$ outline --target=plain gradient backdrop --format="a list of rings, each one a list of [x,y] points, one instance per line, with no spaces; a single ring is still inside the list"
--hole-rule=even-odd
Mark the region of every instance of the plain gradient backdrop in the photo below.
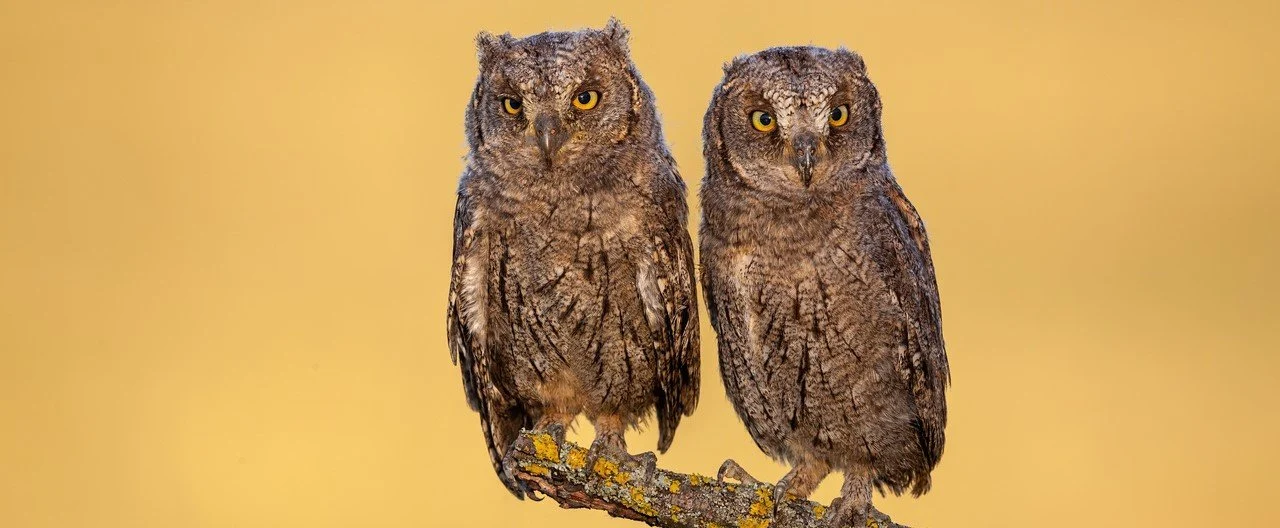
[[[953,373],[948,443],[930,495],[875,500],[899,521],[920,526],[1276,526],[1278,421],[1280,129],[1280,9],[1275,2],[888,2],[461,2],[448,7],[421,2],[6,1],[0,4],[0,525],[8,527],[213,527],[638,526],[605,515],[513,500],[495,478],[446,346],[444,321],[455,186],[465,151],[462,116],[476,73],[473,37],[480,30],[518,34],[601,25],[614,14],[632,28],[634,60],[653,91],[694,205],[702,172],[700,120],[724,62],[738,54],[782,44],[843,45],[863,53],[882,95],[890,164],[929,225]],[[723,397],[712,332],[704,316],[702,404],[681,426],[663,467],[709,474],[731,456],[762,478],[777,479],[786,469],[761,455]],[[633,451],[654,449],[655,431],[630,435]],[[815,496],[830,501],[841,481],[832,477]]]

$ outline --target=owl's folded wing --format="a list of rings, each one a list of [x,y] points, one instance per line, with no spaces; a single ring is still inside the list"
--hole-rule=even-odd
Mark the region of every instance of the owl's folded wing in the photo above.
[[[942,332],[940,302],[928,238],[922,219],[895,181],[889,180],[887,187],[888,198],[892,205],[888,211],[890,228],[897,233],[893,247],[895,262],[881,265],[894,268],[890,285],[898,299],[906,319],[905,351],[899,362],[899,372],[914,395],[922,427],[921,439],[931,468],[942,454],[946,417],[945,387],[949,384],[949,369]]]
[[[650,259],[639,266],[638,287],[645,305],[646,317],[654,334],[658,358],[658,400],[657,411],[660,431],[659,450],[665,452],[670,445],[682,416],[690,415],[698,403],[700,373],[699,325],[692,245],[687,226],[687,212],[684,185],[672,163],[668,163],[665,172],[655,177],[654,194],[660,228],[655,231]]]
[[[469,197],[459,192],[455,215],[453,259],[447,316],[447,331],[451,358],[461,369],[467,403],[480,414],[483,432],[492,465],[505,486],[518,498],[524,499],[524,489],[503,466],[503,455],[528,420],[523,413],[515,412],[491,383],[489,372],[491,358],[486,340],[486,322],[487,262],[488,254],[481,246],[482,242],[472,223],[473,219]]]

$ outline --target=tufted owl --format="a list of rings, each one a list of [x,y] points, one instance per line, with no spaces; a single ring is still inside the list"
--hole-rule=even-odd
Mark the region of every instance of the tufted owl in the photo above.
[[[708,167],[701,193],[703,216],[700,232],[702,280],[712,324],[717,334],[721,372],[728,396],[759,447],[768,455],[793,466],[775,488],[776,505],[789,495],[806,498],[831,471],[841,471],[846,478],[835,510],[838,522],[861,526],[869,512],[872,486],[898,494],[910,490],[917,496],[929,490],[931,472],[943,452],[946,407],[944,390],[949,381],[934,271],[924,224],[889,170],[881,124],[881,103],[860,56],[850,51],[803,47],[771,48],[729,63],[704,119],[704,153]],[[721,474],[751,479],[732,459],[724,464]]]
[[[503,483],[520,499],[527,492],[503,466],[503,458],[522,427],[551,432],[560,436],[578,414],[585,414],[597,430],[592,457],[605,448],[625,451],[624,429],[638,425],[656,408],[660,451],[668,449],[680,420],[695,409],[699,391],[699,332],[692,246],[687,228],[685,186],[666,147],[651,92],[629,58],[628,30],[615,19],[602,29],[542,33],[523,38],[482,33],[478,36],[479,76],[466,111],[466,134],[470,149],[457,191],[453,264],[447,321],[451,355],[461,370],[468,404],[477,411],[493,466]]]

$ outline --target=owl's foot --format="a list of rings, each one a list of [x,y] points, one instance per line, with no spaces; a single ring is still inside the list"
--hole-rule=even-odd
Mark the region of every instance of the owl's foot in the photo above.
[[[731,478],[738,481],[743,484],[752,485],[756,485],[761,482],[749,474],[742,466],[732,459],[726,459],[717,472],[717,483],[723,483],[725,478]]]
[[[567,429],[569,425],[573,423],[576,415],[568,412],[555,411],[553,410],[542,415],[534,425],[533,430],[535,432],[548,434],[552,436],[558,445],[562,445],[566,442]]]
[[[551,436],[556,442],[557,446],[561,446],[566,442],[567,430],[564,424],[558,423],[552,423],[544,426],[537,426],[535,429],[536,432],[545,433]]]
[[[643,468],[645,475],[656,475],[657,469],[657,456],[652,452],[645,452],[634,456],[634,458],[638,460],[641,468]]]
[[[588,450],[588,468],[597,468],[600,459],[610,460],[615,463],[631,456],[626,449],[625,428],[616,416],[599,416],[594,422],[596,430],[596,436]]]
[[[776,516],[783,503],[790,498],[806,499],[829,473],[830,469],[827,463],[812,459],[801,459],[791,470],[778,481],[773,490],[774,515]]]
[[[835,527],[845,527],[862,528],[869,525],[871,506],[871,481],[868,475],[860,475],[846,474],[846,479],[841,491],[841,495],[832,502],[830,507],[834,511],[833,522]]]
[[[631,455],[627,452],[625,440],[622,435],[604,434],[598,434],[588,449],[589,456],[594,459],[602,455],[610,455],[615,458],[628,457]]]

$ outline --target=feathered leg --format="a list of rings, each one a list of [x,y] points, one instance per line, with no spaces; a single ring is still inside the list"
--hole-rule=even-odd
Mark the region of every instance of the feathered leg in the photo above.
[[[845,473],[845,481],[841,490],[841,496],[832,502],[832,507],[835,511],[834,526],[841,527],[855,527],[860,528],[865,526],[871,507],[871,497],[872,481],[869,473],[861,471],[857,472],[850,472]]]

